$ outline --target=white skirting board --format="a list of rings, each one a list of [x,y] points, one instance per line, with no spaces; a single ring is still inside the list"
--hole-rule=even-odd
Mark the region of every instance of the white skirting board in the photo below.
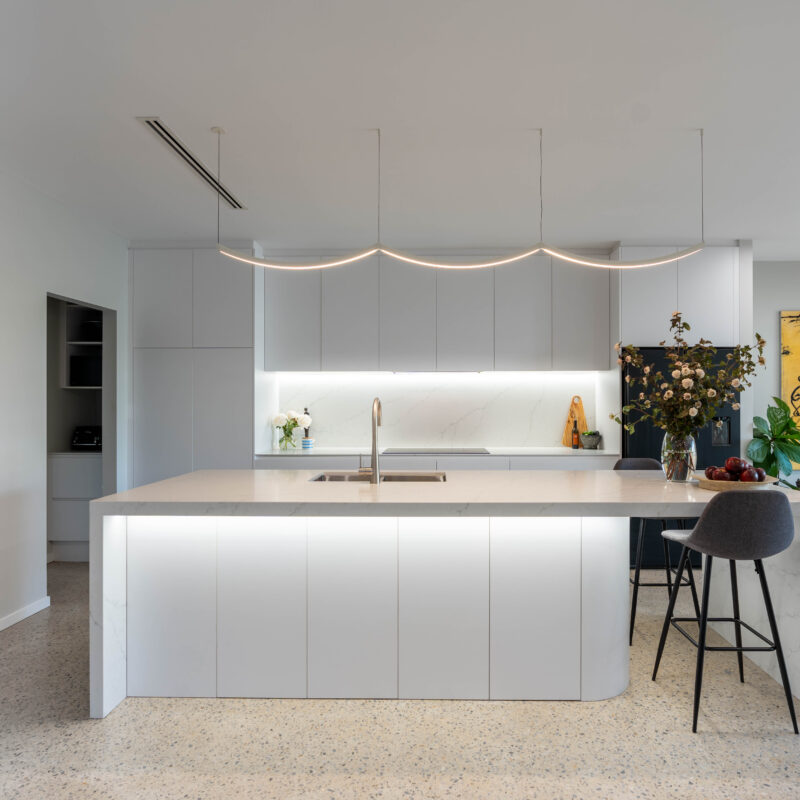
[[[50,596],[45,596],[5,616],[0,619],[0,631],[5,629],[50,606]]]

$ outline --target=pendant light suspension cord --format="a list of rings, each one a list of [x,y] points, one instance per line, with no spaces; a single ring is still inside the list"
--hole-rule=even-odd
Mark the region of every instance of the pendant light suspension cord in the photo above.
[[[699,128],[700,142],[700,157],[701,179],[701,242],[705,242],[704,227],[704,128]]]
[[[222,130],[218,126],[217,131],[218,144],[217,173],[217,243],[220,243],[220,195],[221,173],[220,169],[221,161],[221,136]]]
[[[380,245],[381,241],[381,155],[381,128],[376,128],[377,138],[377,240],[377,244]]]
[[[539,241],[540,243],[544,241],[543,234],[543,130],[541,127],[539,130],[539,198],[540,202],[539,215]]]

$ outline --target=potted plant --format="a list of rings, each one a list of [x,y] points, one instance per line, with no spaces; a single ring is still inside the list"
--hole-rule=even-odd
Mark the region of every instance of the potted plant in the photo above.
[[[594,450],[598,449],[601,438],[599,431],[593,430],[589,430],[581,432],[580,437],[581,442],[584,449],[589,449]]]
[[[673,340],[664,353],[670,365],[665,374],[645,363],[638,348],[617,343],[618,363],[625,371],[625,381],[634,387],[633,400],[622,408],[621,415],[609,415],[632,434],[639,422],[646,419],[665,431],[661,454],[661,462],[667,481],[689,481],[696,465],[695,433],[713,419],[722,405],[729,402],[735,410],[739,408],[738,395],[751,384],[749,379],[764,362],[763,353],[766,341],[756,332],[756,345],[736,345],[721,363],[716,349],[710,341],[701,338],[698,343],[690,346],[683,335],[692,328],[683,320],[681,313],[677,311],[672,314],[670,324]]]
[[[754,438],[749,444],[746,453],[756,467],[761,467],[770,475],[779,479],[779,484],[796,490],[800,489],[800,479],[793,484],[780,475],[790,476],[793,471],[793,462],[800,462],[800,428],[792,417],[790,406],[778,397],[772,397],[776,405],[767,407],[767,419],[757,416],[753,418]]]

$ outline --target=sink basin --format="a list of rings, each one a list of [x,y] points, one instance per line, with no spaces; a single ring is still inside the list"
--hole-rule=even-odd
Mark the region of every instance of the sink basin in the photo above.
[[[380,482],[446,482],[446,472],[428,472],[398,471],[396,472],[381,472]],[[371,476],[370,471],[334,471],[330,472],[324,472],[312,478],[312,482],[356,482],[369,483]]]

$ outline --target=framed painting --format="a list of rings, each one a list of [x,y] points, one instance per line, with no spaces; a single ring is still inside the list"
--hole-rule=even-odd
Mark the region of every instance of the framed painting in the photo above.
[[[796,423],[800,424],[800,311],[780,311],[780,365],[781,369],[780,386],[780,396],[789,407]],[[794,464],[794,469],[800,469],[800,465]]]

